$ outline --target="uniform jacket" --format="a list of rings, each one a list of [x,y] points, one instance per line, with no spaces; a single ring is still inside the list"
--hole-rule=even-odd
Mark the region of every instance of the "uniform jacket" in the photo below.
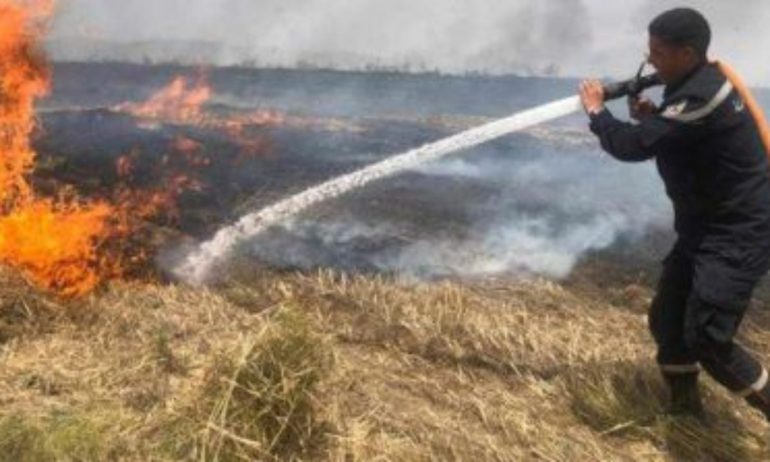
[[[692,250],[719,250],[739,247],[767,249],[770,244],[770,180],[767,157],[755,122],[738,93],[715,64],[703,64],[679,83],[665,87],[662,104],[655,113],[644,117],[637,123],[621,122],[606,109],[591,117],[590,129],[599,137],[603,149],[619,160],[632,162],[655,159],[667,193],[673,204],[676,230],[681,244]]]

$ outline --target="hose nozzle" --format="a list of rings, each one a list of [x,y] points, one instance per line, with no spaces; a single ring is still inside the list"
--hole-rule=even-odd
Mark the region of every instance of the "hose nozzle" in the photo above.
[[[643,62],[634,78],[619,82],[610,83],[604,86],[605,101],[616,99],[626,96],[637,96],[645,90],[649,88],[663,84],[663,82],[656,73],[643,76],[642,75],[646,62]]]

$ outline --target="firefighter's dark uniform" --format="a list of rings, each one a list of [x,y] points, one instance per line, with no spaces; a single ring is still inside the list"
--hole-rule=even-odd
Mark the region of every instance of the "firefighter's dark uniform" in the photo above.
[[[770,266],[770,182],[767,158],[755,123],[739,95],[715,64],[703,64],[680,83],[665,87],[663,102],[655,114],[643,117],[637,125],[619,121],[607,110],[591,115],[591,130],[599,137],[602,147],[616,159],[632,162],[654,158],[675,211],[676,244],[665,259],[658,290],[649,314],[649,325],[658,346],[657,360],[666,379],[685,376],[697,377],[698,363],[720,383],[769,413],[770,403],[758,402],[767,384],[767,371],[733,339],[756,284]]]

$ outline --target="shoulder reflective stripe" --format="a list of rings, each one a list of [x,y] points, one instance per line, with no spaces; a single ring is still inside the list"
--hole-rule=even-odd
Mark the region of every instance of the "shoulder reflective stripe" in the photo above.
[[[733,87],[732,83],[728,80],[723,85],[715,96],[703,107],[690,112],[675,114],[665,114],[665,110],[661,115],[668,119],[687,123],[696,121],[705,117],[712,113],[717,107],[725,101],[732,91]]]
[[[743,80],[735,70],[722,61],[718,61],[719,68],[732,84],[747,106],[758,128],[766,151],[769,158],[770,156],[770,125],[763,109],[758,103],[752,93],[748,88]]]
[[[756,392],[760,392],[767,384],[770,377],[767,370],[763,368],[759,378],[756,382],[747,388],[735,394],[741,397],[746,397]]]
[[[696,362],[696,364],[677,364],[667,365],[661,364],[659,366],[662,372],[670,374],[687,374],[697,372],[700,370],[699,366]]]

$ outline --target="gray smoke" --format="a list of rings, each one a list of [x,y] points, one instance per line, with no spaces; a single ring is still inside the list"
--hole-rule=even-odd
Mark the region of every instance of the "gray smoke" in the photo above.
[[[595,142],[589,134],[576,134],[554,129],[540,129],[530,135],[533,139],[515,137],[507,144],[480,150],[435,162],[420,168],[402,181],[394,180],[368,195],[335,205],[312,217],[300,217],[260,236],[246,246],[246,251],[258,259],[283,266],[308,268],[317,266],[389,272],[416,278],[455,277],[476,277],[505,274],[537,274],[557,278],[565,277],[586,252],[609,247],[621,239],[631,243],[654,229],[670,227],[671,212],[652,164],[624,164],[596,151]],[[371,204],[378,200],[403,202],[397,209],[416,209],[401,219],[393,209],[380,213]],[[437,188],[440,192],[428,198],[431,207],[421,209],[418,198]],[[495,193],[478,198],[467,193],[479,187],[491,188]]]
[[[631,0],[617,3],[604,0],[488,0],[482,3],[471,0],[281,0],[183,0],[106,2],[102,0],[62,0],[49,46],[55,58],[63,60],[101,59],[200,62],[215,64],[246,64],[266,66],[316,66],[359,69],[383,67],[463,73],[471,71],[499,73],[626,76],[641,58],[646,46],[646,24],[656,13],[682,2],[670,0]],[[752,83],[770,84],[770,68],[757,63],[770,43],[766,25],[770,19],[770,3],[762,0],[742,1],[739,5],[721,0],[693,0],[688,3],[702,9],[713,23],[715,34],[715,54],[733,62]]]
[[[68,60],[176,61],[228,65],[323,67],[350,69],[395,68],[414,71],[435,70],[451,73],[480,72],[570,76],[595,74],[629,76],[646,51],[646,24],[656,13],[681,3],[670,0],[609,2],[605,0],[489,0],[481,3],[470,0],[192,0],[129,0],[120,3],[97,0],[62,0],[49,45],[55,59]],[[374,188],[372,194],[329,205],[325,214],[299,217],[247,243],[243,248],[259,259],[281,265],[307,267],[327,266],[390,271],[421,277],[529,272],[564,277],[587,251],[606,248],[624,237],[636,239],[653,227],[670,228],[670,209],[652,165],[624,165],[605,156],[582,124],[582,139],[547,130],[529,134],[536,142],[517,136],[501,146],[479,150],[437,162]],[[770,21],[770,3],[760,0],[743,2],[739,7],[720,0],[690,1],[711,19],[715,34],[714,56],[726,58],[752,82],[770,84],[770,68],[756,63],[770,43],[764,25]],[[425,196],[431,199],[413,203],[403,218],[394,207],[375,214],[368,205],[380,201],[402,201]],[[331,105],[356,104],[355,87],[335,89]],[[467,198],[467,191],[483,190],[489,184],[492,194]],[[538,102],[567,94],[538,95]],[[444,208],[453,212],[426,219]],[[421,95],[411,95],[399,104],[416,99]],[[430,196],[430,189],[445,193]],[[329,95],[312,95],[314,101]],[[354,112],[368,112],[363,105]],[[431,184],[420,190],[420,182]]]

